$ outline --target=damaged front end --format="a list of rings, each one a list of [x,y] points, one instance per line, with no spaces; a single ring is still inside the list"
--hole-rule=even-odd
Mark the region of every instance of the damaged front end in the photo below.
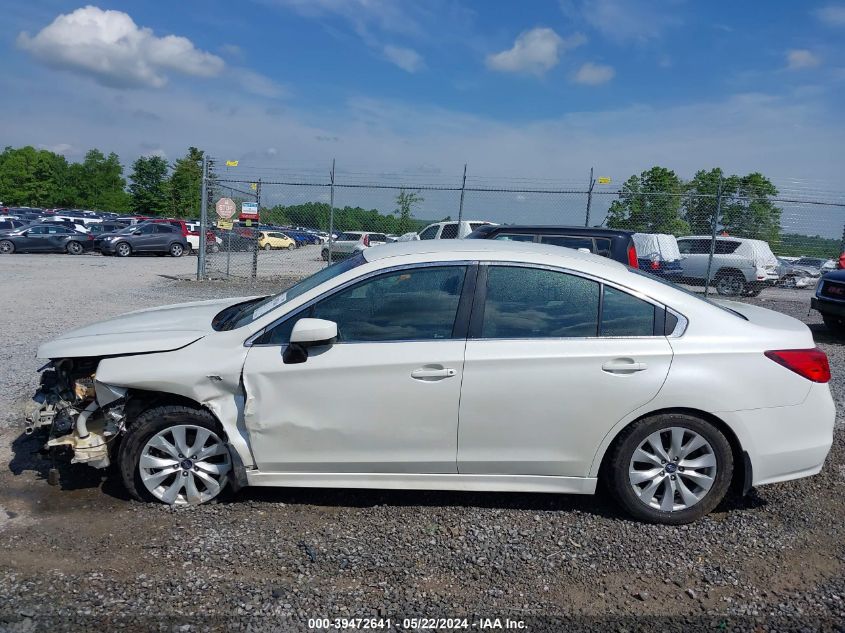
[[[33,398],[34,404],[27,416],[26,434],[47,431],[46,448],[53,454],[71,451],[71,463],[84,463],[96,468],[107,468],[110,463],[109,453],[110,443],[125,430],[126,416],[124,411],[127,389],[104,384],[96,381],[96,372],[100,358],[67,358],[52,360],[41,368],[40,385]]]

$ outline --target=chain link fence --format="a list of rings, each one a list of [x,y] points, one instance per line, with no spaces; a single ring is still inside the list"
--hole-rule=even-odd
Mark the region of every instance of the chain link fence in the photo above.
[[[207,158],[205,168],[201,245],[197,276],[202,279],[301,278],[362,248],[384,242],[418,239],[426,226],[443,221],[616,228],[634,231],[640,268],[707,293],[714,290],[723,295],[756,295],[769,286],[812,288],[820,275],[837,265],[845,237],[845,193],[818,184],[795,180],[775,185],[755,174],[742,179],[711,172],[675,190],[655,188],[652,181],[631,178],[620,185],[610,178],[585,178],[583,182],[466,175],[444,176],[435,170],[430,173],[378,174],[336,170],[334,164],[323,170],[246,165]],[[234,213],[230,219],[219,218],[215,208],[221,199],[232,200]],[[438,233],[458,232],[456,224]]]

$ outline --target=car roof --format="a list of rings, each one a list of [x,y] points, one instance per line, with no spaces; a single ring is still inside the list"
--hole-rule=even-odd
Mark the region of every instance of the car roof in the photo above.
[[[564,231],[569,234],[574,235],[582,235],[616,237],[630,236],[634,234],[632,231],[602,227],[592,227],[557,225],[501,225],[490,224],[477,228],[475,232],[485,234],[496,232],[535,233],[554,232]]]
[[[744,238],[735,236],[725,235],[717,235],[716,238],[717,241],[722,240],[727,240],[743,242],[763,242],[763,240],[759,240],[750,238]],[[677,237],[678,240],[687,239],[702,239],[709,240],[713,239],[713,235],[692,235],[688,236]]]
[[[368,248],[363,251],[366,260],[371,262],[390,257],[443,253],[456,254],[466,253],[468,257],[475,257],[488,260],[498,256],[506,260],[519,260],[518,254],[545,255],[557,260],[561,259],[607,265],[624,269],[624,265],[609,258],[564,247],[530,242],[467,239],[465,240],[424,240],[392,243]]]

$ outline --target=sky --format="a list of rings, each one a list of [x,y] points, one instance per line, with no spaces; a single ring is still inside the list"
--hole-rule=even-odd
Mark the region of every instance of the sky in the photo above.
[[[279,173],[325,173],[335,157],[339,173],[362,179],[385,173],[404,174],[411,182],[458,182],[465,163],[472,182],[586,184],[590,167],[618,182],[655,164],[668,166],[687,179],[697,170],[720,166],[730,173],[761,171],[790,193],[844,191],[845,156],[845,2],[777,0],[746,2],[674,0],[287,0],[108,2],[86,5],[56,0],[1,0],[5,27],[0,35],[1,146],[35,145],[79,160],[90,146],[118,153],[127,165],[139,155],[157,154],[174,161],[191,145],[244,165],[278,166]]]

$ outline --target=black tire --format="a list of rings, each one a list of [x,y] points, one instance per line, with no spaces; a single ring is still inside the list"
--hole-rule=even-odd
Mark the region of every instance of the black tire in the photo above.
[[[80,242],[73,240],[68,242],[66,246],[66,253],[73,255],[79,255],[84,252],[84,248]]]
[[[114,253],[119,257],[129,257],[132,253],[132,249],[131,245],[126,242],[120,242],[114,246]]]
[[[181,243],[175,242],[170,245],[169,249],[169,253],[171,257],[179,257],[183,256],[186,252],[185,248]]]
[[[185,246],[184,251],[184,256],[189,256],[193,253],[193,249],[190,243],[189,243]]]
[[[328,261],[329,257],[329,253],[328,250],[322,250],[321,254],[322,258],[324,261]]]
[[[2,240],[0,243],[0,254],[13,254],[15,251],[15,246],[13,242],[9,240]]]
[[[294,243],[293,243],[289,245],[288,244],[287,250],[292,251],[296,249],[296,247]]]
[[[645,522],[678,525],[690,523],[711,512],[724,498],[731,484],[733,473],[733,456],[729,442],[722,432],[709,422],[690,415],[670,413],[647,417],[627,427],[617,438],[610,450],[603,473],[611,493],[618,502],[630,515]],[[701,500],[687,508],[673,511],[663,511],[647,505],[637,496],[629,479],[629,470],[634,452],[652,433],[672,427],[680,427],[698,434],[710,444],[716,459],[716,472],[713,483]]]
[[[845,319],[836,315],[828,314],[823,314],[822,317],[824,323],[827,329],[833,334],[838,337],[845,337]]]
[[[220,425],[211,413],[205,410],[179,406],[161,406],[144,411],[128,429],[120,444],[117,463],[121,478],[127,491],[134,500],[152,502],[161,502],[152,495],[142,481],[139,465],[142,450],[151,437],[169,427],[186,424],[203,427],[217,434],[220,438],[226,439]],[[228,481],[223,490],[215,499],[219,499],[228,487]]]
[[[263,250],[268,251],[272,250],[272,246],[268,243],[263,246]]]
[[[714,282],[715,289],[720,296],[740,296],[746,292],[746,282],[742,274],[735,272],[727,272],[717,276]]]

